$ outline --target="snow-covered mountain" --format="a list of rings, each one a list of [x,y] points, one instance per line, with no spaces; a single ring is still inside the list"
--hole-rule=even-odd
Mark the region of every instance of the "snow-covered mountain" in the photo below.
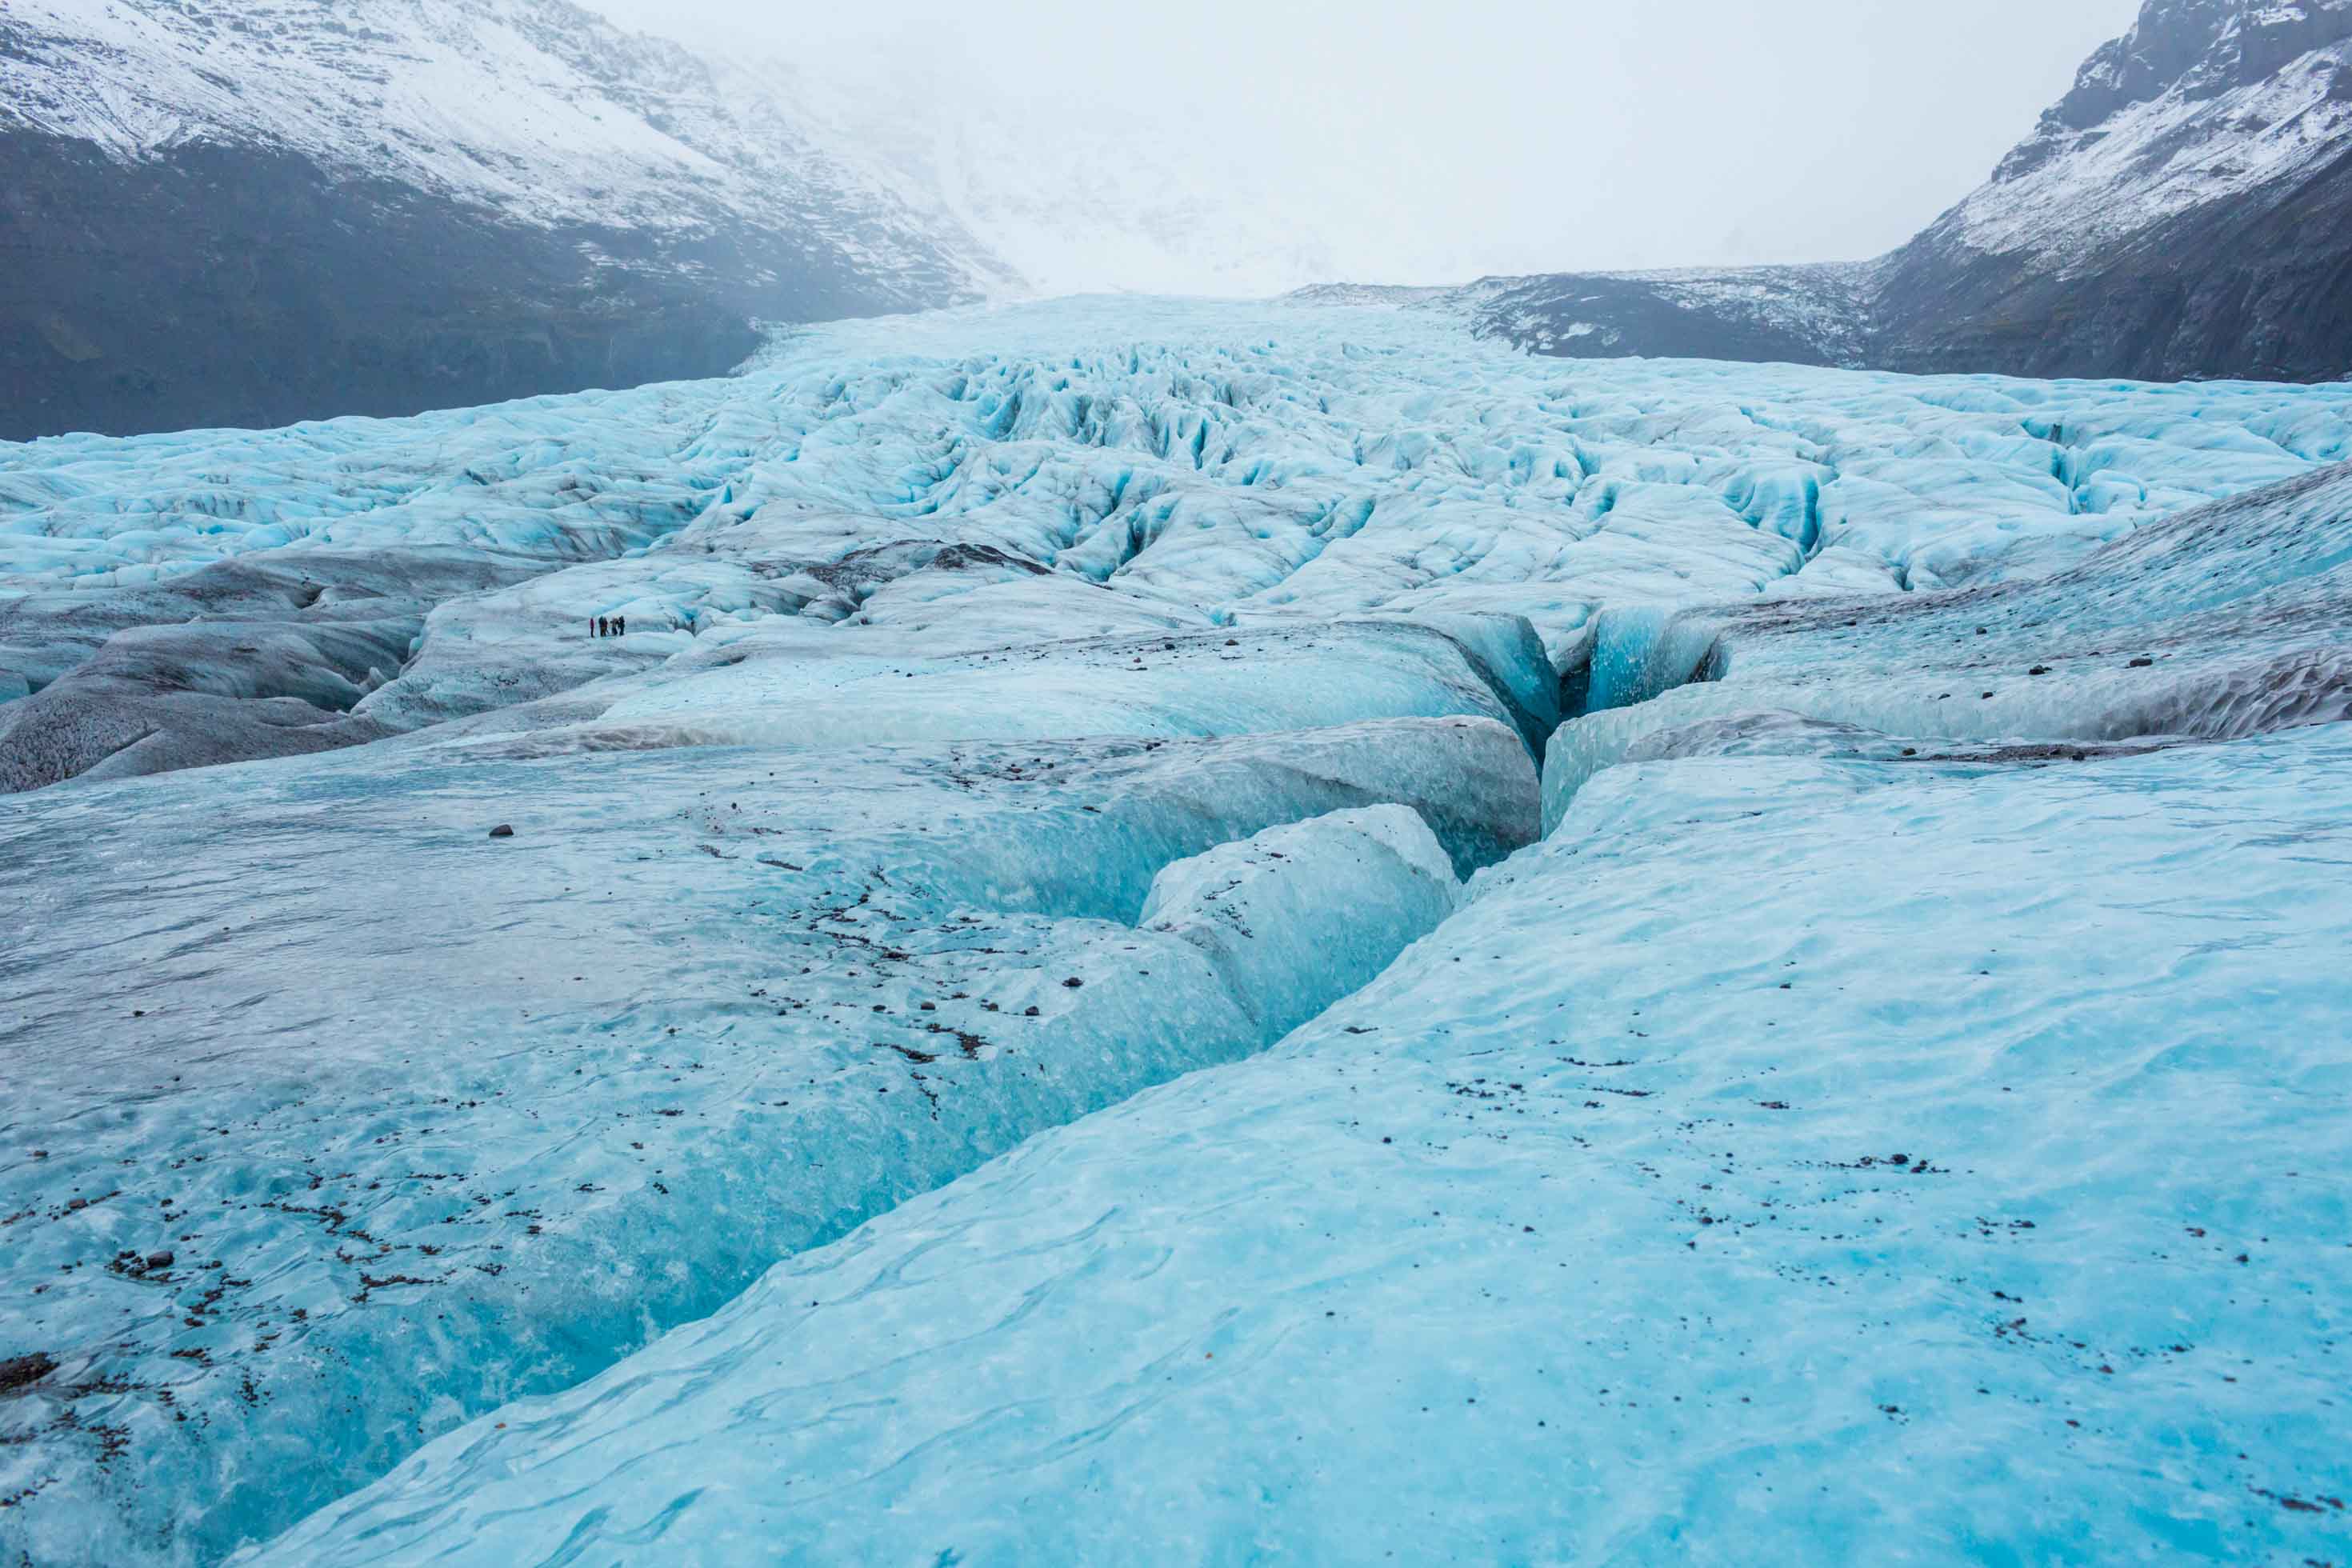
[[[2097,269],[2114,248],[2199,207],[2248,196],[2269,186],[2310,180],[2346,154],[2352,132],[2352,0],[2304,0],[2284,5],[2237,0],[2151,0],[2130,33],[2105,46],[2081,68],[2074,88],[2004,161],[1992,178],[1928,231],[1989,255],[2032,255],[2042,265],[2074,274]]]
[[[1885,362],[1916,369],[2005,368],[2021,373],[2331,379],[2352,370],[2352,0],[2148,0],[2134,29],[2091,58],[2070,92],[1983,185],[1891,259],[1881,300]]]
[[[1893,256],[1860,267],[1738,269],[1697,275],[1568,275],[1486,280],[1441,303],[1471,314],[1480,331],[1561,355],[1682,354],[2042,375],[2221,376],[2329,379],[2352,371],[2352,0],[2147,0],[2134,27],[2085,62],[2074,88],[1984,184]]]
[[[11,7],[11,30],[36,36],[0,64],[1,112],[34,130],[89,140],[123,161],[156,156],[193,141],[247,141],[300,153],[337,174],[388,177],[544,226],[598,223],[678,232],[712,231],[730,221],[806,231],[805,254],[830,247],[877,282],[914,297],[989,282],[959,242],[828,156],[754,78],[655,37],[626,35],[566,0],[257,0],[230,8],[148,0],[23,0]]]
[[[113,429],[282,420],[336,412],[394,412],[593,384],[722,372],[754,346],[753,318],[807,319],[919,308],[1005,290],[1013,279],[966,231],[832,153],[762,79],[661,40],[627,34],[564,0],[243,0],[235,6],[161,0],[14,0],[0,15],[0,241],[15,262],[0,283],[0,365],[12,393],[0,408],[0,437],[89,426]]]

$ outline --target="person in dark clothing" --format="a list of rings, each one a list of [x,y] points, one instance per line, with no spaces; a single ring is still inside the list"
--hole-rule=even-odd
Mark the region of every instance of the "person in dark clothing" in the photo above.
[[[625,636],[625,616],[615,617],[615,635]]]
[[[597,622],[595,617],[590,616],[588,624],[589,635],[593,638],[598,635]]]

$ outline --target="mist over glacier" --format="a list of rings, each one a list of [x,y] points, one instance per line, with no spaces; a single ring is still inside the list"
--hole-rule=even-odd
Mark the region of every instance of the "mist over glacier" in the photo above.
[[[614,21],[729,54],[811,120],[828,147],[922,203],[940,204],[1041,296],[1111,290],[1256,297],[1336,279],[1405,284],[1462,283],[1494,273],[1860,259],[1893,249],[1976,184],[2064,87],[2073,63],[2129,24],[2136,0],[2077,0],[2060,7],[1993,0],[1966,10],[1864,0],[1794,0],[1768,9],[1714,0],[1668,8],[1473,0],[1434,25],[1425,8],[1390,0],[1321,0],[1274,8],[1212,0],[1171,19],[1055,0],[1024,0],[982,9],[923,0],[820,13],[730,0],[598,0]]]
[[[36,1561],[278,1562],[1364,1557],[1399,1542],[1478,1558],[1969,1556],[2073,1563],[2178,1554],[2326,1557],[2347,1490],[2341,1302],[2352,1298],[2345,720],[2352,717],[2352,387],[1933,377],[1692,362],[1548,363],[1474,340],[1443,311],[1095,299],[803,328],[741,375],[422,416],[0,447],[0,1037],[13,1081],[0,1146],[0,1543]]]

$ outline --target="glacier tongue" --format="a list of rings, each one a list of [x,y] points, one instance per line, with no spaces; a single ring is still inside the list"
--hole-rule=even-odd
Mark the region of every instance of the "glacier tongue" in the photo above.
[[[38,1560],[206,1563],[288,1530],[276,1561],[721,1561],[742,1555],[1102,1557],[1149,1518],[1162,1558],[1356,1557],[1397,1541],[1486,1558],[1886,1556],[1923,1540],[2028,1560],[2325,1551],[2294,1500],[2336,1496],[2342,1083],[2343,795],[2352,389],[1934,380],[1716,364],[1531,363],[1392,311],[1114,300],[842,324],[795,335],[744,377],[378,422],[0,447],[0,1033],[12,1093],[0,1137],[0,1546]]]
[[[1115,300],[842,323],[793,335],[744,378],[541,399],[416,418],[0,446],[0,782],[23,789],[103,766],[111,775],[339,745],[532,702],[566,702],[570,718],[680,702],[676,679],[741,652],[746,679],[822,725],[795,634],[837,629],[829,655],[977,658],[1087,637],[1287,630],[1305,621],[1411,620],[1458,641],[1535,739],[1553,709],[1476,617],[1522,617],[1562,675],[1586,668],[1603,610],[1982,584],[2057,571],[2145,522],[2352,455],[2352,392],[2345,388],[2057,383],[1638,362],[1565,367],[1464,342],[1445,320],[1362,309]],[[1120,677],[1076,668],[1059,713],[1010,713],[984,683],[945,696],[977,735],[1097,721]],[[313,641],[369,615],[406,647],[273,663],[257,649],[278,623]],[[628,615],[628,639],[589,643],[583,628],[594,614]],[[105,644],[170,626],[169,658]]]

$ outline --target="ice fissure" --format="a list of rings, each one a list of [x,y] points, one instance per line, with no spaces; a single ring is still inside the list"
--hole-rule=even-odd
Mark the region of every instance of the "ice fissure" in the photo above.
[[[1450,1526],[1494,1558],[1675,1554],[1696,1531],[1729,1559],[1809,1560],[1821,1543],[2000,1538],[2074,1561],[2235,1545],[2324,1551],[2340,1463],[2333,1302],[2351,1280],[2334,1186],[2311,1180],[2348,1129],[2330,1029],[2344,1001],[2341,811],[2314,787],[2347,761],[2341,728],[2157,752],[2076,771],[1955,769],[1820,757],[1701,758],[1613,770],[1576,799],[1572,823],[1488,876],[1479,897],[1373,982],[1265,1054],[1183,1079],[1056,1131],[768,1275],[727,1309],[576,1390],[517,1405],[425,1448],[377,1487],[323,1511],[256,1561],[329,1565],[459,1550],[523,1560],[757,1538],[785,1555],[1083,1560],[1110,1551],[1171,1488],[1194,1500],[1181,1551],[1205,1542],[1358,1558],[1504,1465],[1517,1480]],[[2011,1477],[2021,1440],[2048,1494],[2032,1518],[1985,1514],[1981,1489]],[[2233,1050],[2247,1015],[2200,1001],[2217,980],[2261,1002],[2260,1043]],[[2228,1424],[2230,1444],[2183,1448],[2183,1415]],[[2098,900],[2053,892],[2053,841]],[[1811,1498],[1808,1510],[1727,1500],[1758,1485]],[[2161,1477],[2118,1468],[2142,1449],[2174,1456]],[[1272,1510],[1234,1476],[1258,1477],[1295,1505]],[[1216,1445],[1195,1439],[1210,1413],[1236,1410]],[[2162,1293],[2115,1288],[2137,1270],[2165,1280]],[[1933,1458],[1906,1452],[1918,1426],[1938,1435]],[[2057,940],[2095,910],[2098,940]]]
[[[1554,738],[1545,755],[1546,825],[1559,823],[1577,791],[1608,765],[1719,750],[1736,734],[1741,752],[1886,756],[2087,758],[2093,748],[2223,741],[2352,718],[2352,552],[2335,522],[2352,512],[2352,467],[2336,467],[2149,525],[2051,577],[1984,586],[1957,595],[1798,605],[1666,607],[1602,615],[1595,642],[1591,700]]]
[[[479,743],[384,774],[363,747],[299,780],[247,779],[234,810],[205,810],[203,870],[121,889],[108,910],[124,934],[87,954],[34,936],[0,962],[0,983],[33,1012],[0,1030],[26,1063],[1,1142],[17,1176],[106,1194],[107,1229],[136,1243],[137,1260],[86,1258],[86,1208],[35,1204],[12,1224],[14,1258],[54,1277],[36,1308],[54,1373],[12,1399],[12,1457],[51,1474],[25,1538],[37,1557],[97,1547],[107,1559],[215,1560],[383,1471],[424,1437],[507,1399],[565,1387],[728,1300],[776,1260],[829,1239],[1035,1134],[1187,1071],[1246,1056],[1366,981],[1451,911],[1463,876],[1534,839],[1538,780],[1519,733],[1492,718],[1438,718],[1228,738],[625,753]],[[145,857],[173,841],[202,772],[28,797],[15,846],[65,833]],[[311,1043],[327,1019],[295,964],[257,990],[253,976],[326,925],[362,929],[396,928],[391,949],[327,1006],[365,1032],[327,1058]],[[132,1031],[69,1061],[44,1051],[80,986],[173,1004],[133,1009]],[[139,1034],[166,1026],[205,1061],[117,1100],[92,1083],[146,1075]],[[66,867],[10,852],[9,897],[31,900]],[[138,1456],[136,1487],[84,1454],[97,1425]],[[516,829],[498,848],[447,820],[459,798]],[[598,955],[576,974],[561,935],[520,916],[547,907]],[[256,923],[236,891],[266,879],[294,900]],[[403,866],[436,891],[374,914]],[[452,897],[467,859],[504,856],[489,882]],[[325,817],[335,831],[313,847],[300,825]]]

